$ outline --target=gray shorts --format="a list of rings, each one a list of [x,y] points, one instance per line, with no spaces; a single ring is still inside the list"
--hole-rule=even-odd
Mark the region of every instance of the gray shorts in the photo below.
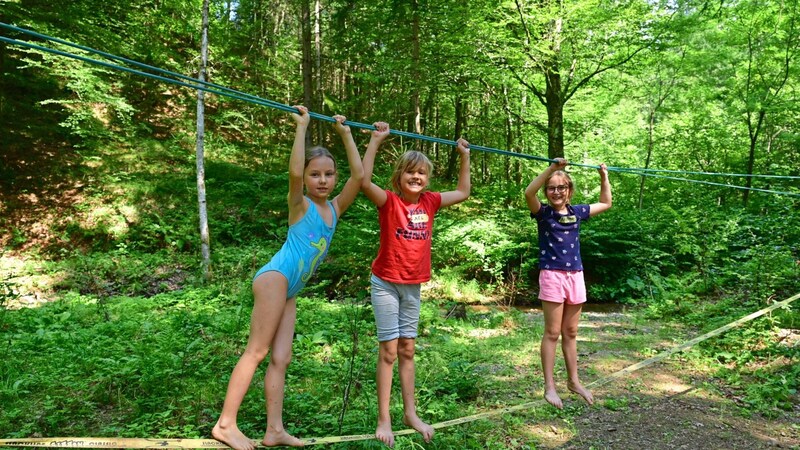
[[[378,342],[385,342],[400,338],[407,338],[412,339],[416,338],[420,312],[420,284],[399,284],[386,281],[372,274],[371,279],[371,301],[373,308],[377,330]]]

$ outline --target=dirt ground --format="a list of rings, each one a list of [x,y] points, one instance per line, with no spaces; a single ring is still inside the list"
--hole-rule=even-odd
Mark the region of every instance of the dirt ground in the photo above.
[[[795,402],[794,410],[784,412],[774,419],[756,415],[746,416],[743,408],[737,406],[735,397],[718,388],[711,375],[702,373],[682,361],[680,356],[673,355],[669,360],[649,366],[594,390],[595,405],[586,409],[569,423],[562,421],[540,422],[529,430],[539,443],[538,448],[567,450],[584,449],[652,449],[773,449],[777,448],[800,449],[800,402]],[[655,330],[629,324],[627,315],[616,313],[585,313],[583,318],[588,334],[588,343],[579,343],[580,367],[593,367],[601,377],[636,362],[642,358],[607,344],[625,333],[657,334]],[[566,404],[578,405],[579,397],[573,395],[564,398]],[[664,343],[665,347],[671,347],[675,343]]]

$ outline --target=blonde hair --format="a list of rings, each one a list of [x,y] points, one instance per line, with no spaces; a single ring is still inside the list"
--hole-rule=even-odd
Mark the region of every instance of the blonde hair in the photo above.
[[[568,189],[568,194],[567,198],[568,198],[567,204],[570,204],[572,197],[574,193],[574,184],[572,179],[570,175],[564,171],[558,170],[554,172],[545,180],[544,187],[545,193],[549,182],[551,179],[557,176],[561,177],[567,181]]]
[[[394,169],[390,179],[390,183],[394,192],[399,195],[401,191],[400,179],[402,174],[411,169],[424,165],[427,169],[429,177],[433,171],[433,165],[427,156],[420,152],[416,151],[407,151],[396,161]]]

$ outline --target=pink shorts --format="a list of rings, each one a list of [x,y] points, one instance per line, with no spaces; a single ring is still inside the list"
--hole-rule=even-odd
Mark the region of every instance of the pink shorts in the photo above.
[[[541,269],[539,275],[539,282],[540,290],[538,299],[546,301],[573,305],[585,303],[587,299],[583,273],[583,271],[572,271],[550,270]]]

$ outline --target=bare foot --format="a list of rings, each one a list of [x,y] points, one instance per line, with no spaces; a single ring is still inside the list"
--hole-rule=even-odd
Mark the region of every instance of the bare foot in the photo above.
[[[268,447],[279,446],[285,446],[300,447],[304,446],[303,441],[289,434],[284,430],[278,431],[268,428],[268,429],[262,441],[262,444]]]
[[[572,392],[577,394],[584,398],[584,399],[589,405],[593,405],[594,401],[592,393],[588,390],[583,387],[579,382],[568,382],[568,389]]]
[[[422,435],[424,440],[426,443],[430,442],[433,437],[435,431],[430,425],[424,422],[417,416],[413,415],[414,416],[404,416],[403,422],[417,431]]]
[[[545,390],[544,397],[546,401],[555,407],[559,409],[563,409],[563,404],[555,388],[549,388]]]
[[[382,442],[389,447],[394,447],[394,437],[391,426],[391,422],[379,423],[375,431],[376,438]]]
[[[284,446],[301,447],[305,445],[303,441],[287,433],[285,429],[278,431],[268,427],[267,431],[262,441],[263,445],[268,447],[279,446]]]
[[[218,421],[212,430],[212,436],[217,440],[227,445],[235,450],[255,450],[255,444],[241,432],[236,425],[229,427],[222,427]]]

